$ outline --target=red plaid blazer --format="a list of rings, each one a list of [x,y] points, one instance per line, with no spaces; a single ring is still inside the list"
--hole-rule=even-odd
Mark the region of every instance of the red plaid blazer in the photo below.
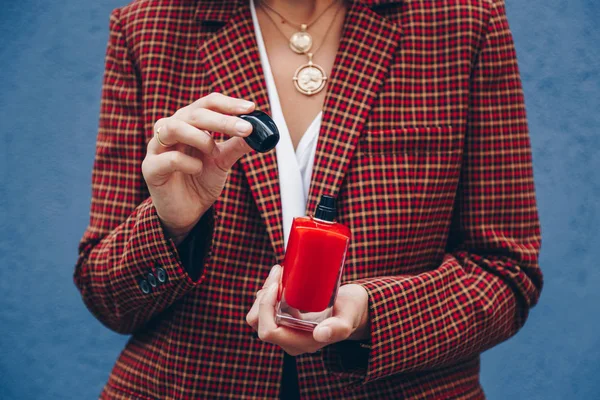
[[[479,382],[479,353],[515,335],[538,299],[543,279],[537,264],[540,242],[526,114],[512,37],[505,16],[504,0],[368,0],[350,2],[336,63],[328,85],[307,210],[313,210],[322,193],[338,195],[340,221],[351,228],[353,236],[342,281],[360,283],[369,292],[372,346],[364,360],[353,361],[352,344],[343,343],[297,358],[301,397],[308,399],[379,399],[484,398]],[[278,174],[274,152],[246,155],[234,166],[225,189],[205,220],[203,276],[194,282],[183,269],[176,246],[164,237],[140,170],[154,121],[209,93],[218,92],[255,101],[259,109],[270,112],[248,1],[138,0],[112,13],[95,164],[90,224],[82,240],[74,279],[89,310],[110,329],[132,336],[116,363],[102,394],[104,399],[276,398],[279,392],[283,351],[254,337],[244,318],[272,265],[284,256]],[[140,289],[139,281],[161,268],[167,276],[146,294]]]

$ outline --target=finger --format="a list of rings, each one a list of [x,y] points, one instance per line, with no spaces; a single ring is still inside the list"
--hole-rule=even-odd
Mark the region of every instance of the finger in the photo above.
[[[359,319],[356,314],[358,311],[352,302],[340,302],[334,309],[335,315],[323,321],[314,328],[313,335],[314,340],[323,343],[333,343],[347,339],[353,332],[356,324],[355,321]]]
[[[165,130],[166,132],[165,126],[167,122],[168,122],[170,118],[161,118],[154,123],[153,130],[154,134],[148,144],[148,153],[156,153],[161,148],[166,149],[166,147],[170,147],[177,143],[170,143],[166,142],[165,137]],[[156,146],[160,144],[162,141],[162,146]],[[160,141],[159,143],[158,136],[160,136]]]
[[[232,116],[221,113],[205,108],[197,108],[191,110],[186,116],[185,121],[197,128],[214,132],[218,132],[226,134],[230,136],[248,136],[252,131],[252,125],[248,122],[235,116]]]
[[[279,285],[281,275],[282,267],[279,265],[274,265],[271,269],[269,274],[263,285],[261,290],[256,293],[256,298],[251,308],[246,317],[247,323],[256,330],[258,322],[258,314],[259,304],[262,297],[271,284],[275,284]]]
[[[350,336],[353,330],[352,325],[338,317],[331,317],[317,326],[313,332],[313,337],[315,341],[322,343],[333,343],[345,340]]]
[[[246,321],[252,328],[255,332],[258,328],[259,314],[258,315],[260,301],[265,291],[264,289],[257,292],[256,298],[251,308],[246,316]]]
[[[258,317],[258,335],[261,340],[271,342],[275,339],[274,331],[278,328],[275,319],[275,308],[277,300],[277,294],[278,284],[274,283],[266,289],[259,302]]]
[[[263,289],[270,287],[270,285],[275,283],[279,284],[280,279],[282,271],[282,269],[281,265],[277,264],[271,268],[271,269],[268,276],[263,285],[262,288]]]
[[[246,316],[246,321],[249,326],[255,331],[257,331],[258,327],[258,301],[255,301],[252,307]]]
[[[245,139],[236,136],[218,144],[218,147],[220,151],[220,157],[215,158],[215,162],[219,168],[227,172],[243,155],[251,151],[253,149],[243,140]]]
[[[142,164],[142,171],[147,183],[151,185],[159,185],[161,180],[177,171],[190,175],[196,175],[201,173],[203,166],[203,162],[199,159],[178,151],[170,151],[160,154],[151,156],[145,159]]]
[[[296,356],[307,353],[312,353],[315,351],[306,351],[302,349],[295,347],[291,346],[287,346],[283,347],[284,346],[280,347],[288,354],[295,357]]]
[[[157,121],[156,125],[160,130],[159,134],[161,143],[171,146],[180,143],[193,147],[205,154],[215,156],[219,156],[219,150],[216,144],[210,135],[206,131],[198,129],[182,120],[175,118],[168,118]],[[159,154],[171,150],[161,146],[156,135],[148,144],[148,151],[153,154]]]
[[[314,340],[311,333],[277,325],[275,321],[275,309],[277,301],[277,290],[278,284],[274,283],[267,288],[262,290],[255,304],[258,304],[258,316],[257,320],[258,328],[258,335],[261,340],[278,345],[290,355],[297,355],[307,353],[313,353],[324,346]]]
[[[277,344],[289,354],[294,356],[307,353],[314,353],[325,346],[321,343],[314,340],[311,333],[306,331],[302,331],[285,327],[280,327],[277,332]]]
[[[255,104],[253,102],[224,95],[220,93],[212,93],[201,98],[192,104],[192,108],[206,108],[214,111],[231,115],[238,115],[252,112],[255,108]]]
[[[264,338],[260,338],[264,341],[277,345],[289,354],[294,356],[306,353],[313,353],[322,348],[324,344],[315,341],[310,332],[303,331],[283,326],[280,326],[268,333],[268,337]],[[261,336],[259,332],[259,337]]]

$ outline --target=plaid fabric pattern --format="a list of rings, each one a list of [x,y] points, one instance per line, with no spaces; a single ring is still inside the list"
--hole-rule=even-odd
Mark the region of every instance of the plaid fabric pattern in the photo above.
[[[530,149],[522,91],[512,39],[506,19],[503,0],[409,0],[401,1],[350,1],[342,39],[328,88],[308,203],[310,211],[323,193],[338,194],[340,220],[354,233],[342,280],[362,284],[370,294],[372,348],[360,350],[355,343],[332,344],[319,353],[298,356],[299,383],[303,399],[379,399],[484,398],[479,382],[479,354],[516,333],[539,298],[543,278],[537,264],[540,238],[532,174]],[[244,318],[272,265],[282,259],[284,250],[275,152],[248,154],[235,165],[221,197],[213,206],[202,278],[194,282],[183,270],[175,245],[164,237],[140,170],[154,121],[213,91],[256,101],[258,108],[269,112],[269,104],[247,1],[176,1],[138,0],[112,13],[93,180],[90,224],[82,240],[74,279],[88,308],[110,329],[133,335],[115,365],[101,399],[278,398],[283,356],[281,349],[254,338]],[[139,282],[162,267],[168,279],[143,292]]]

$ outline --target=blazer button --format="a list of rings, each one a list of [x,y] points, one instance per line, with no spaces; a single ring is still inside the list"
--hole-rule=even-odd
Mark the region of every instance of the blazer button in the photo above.
[[[147,276],[147,280],[151,287],[156,288],[158,284],[156,277],[150,271]]]
[[[165,283],[167,280],[167,275],[166,270],[160,267],[159,267],[157,268],[156,269],[156,277],[159,283]]]
[[[139,282],[139,286],[143,294],[149,294],[151,291],[151,287],[146,279],[141,279]]]

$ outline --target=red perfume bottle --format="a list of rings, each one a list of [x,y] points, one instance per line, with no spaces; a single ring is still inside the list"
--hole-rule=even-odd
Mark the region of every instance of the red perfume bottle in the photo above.
[[[284,325],[308,331],[312,331],[318,324],[332,315],[332,310],[339,286],[351,234],[349,229],[343,225],[335,222],[337,212],[334,197],[323,195],[314,216],[300,217],[294,219],[292,225],[285,257],[282,263],[283,271],[276,317],[276,322],[280,325]]]

